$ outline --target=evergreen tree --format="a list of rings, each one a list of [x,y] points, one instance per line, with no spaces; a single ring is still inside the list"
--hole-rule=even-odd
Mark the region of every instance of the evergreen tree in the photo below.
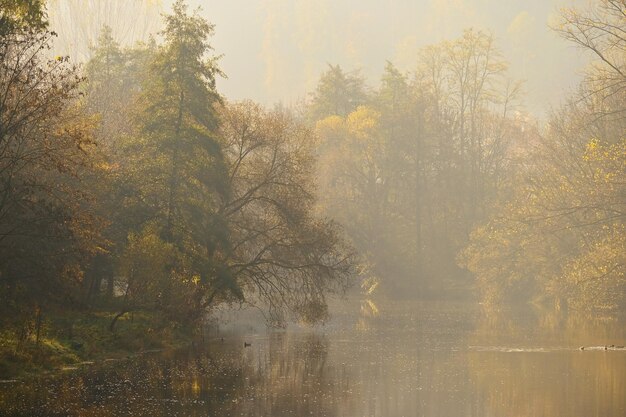
[[[315,91],[312,96],[312,100],[309,110],[311,120],[315,121],[320,120],[328,116],[335,115],[345,117],[359,106],[367,103],[367,93],[364,79],[357,72],[353,73],[345,73],[339,65],[329,65],[329,69],[324,73],[321,76]]]
[[[143,219],[134,233],[141,233],[142,239],[133,239],[132,249],[141,253],[137,246],[144,242],[153,242],[156,237],[165,244],[172,245],[178,255],[166,265],[169,280],[155,291],[150,302],[155,303],[174,318],[187,319],[200,318],[208,299],[215,300],[214,288],[232,289],[234,294],[241,295],[235,285],[221,285],[228,278],[223,274],[220,260],[228,249],[228,233],[217,211],[221,201],[228,195],[227,173],[220,146],[215,136],[218,121],[215,108],[221,101],[215,85],[216,77],[222,74],[217,64],[218,57],[211,56],[212,48],[209,41],[214,27],[196,14],[189,14],[184,1],[176,1],[171,15],[165,17],[164,44],[157,48],[138,102],[137,127],[136,137],[125,144],[125,151],[129,156],[127,174],[136,189],[131,211],[143,213]],[[146,295],[135,292],[126,298],[140,301],[145,306]],[[149,288],[149,286],[126,286],[131,292],[133,288]],[[133,281],[132,277],[126,274],[127,281]]]

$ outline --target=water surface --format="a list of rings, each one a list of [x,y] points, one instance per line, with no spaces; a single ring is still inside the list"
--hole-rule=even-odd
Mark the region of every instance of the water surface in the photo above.
[[[389,302],[376,304],[364,301],[353,302],[336,309],[333,320],[325,326],[314,329],[291,327],[285,331],[268,331],[258,326],[249,328],[243,333],[225,332],[207,342],[204,348],[142,355],[125,361],[100,363],[34,380],[0,385],[0,416],[310,416],[440,416],[444,417],[481,416],[621,417],[626,415],[626,350],[609,346],[626,344],[624,323],[614,320],[598,320],[554,314],[526,315],[486,312],[466,303]]]

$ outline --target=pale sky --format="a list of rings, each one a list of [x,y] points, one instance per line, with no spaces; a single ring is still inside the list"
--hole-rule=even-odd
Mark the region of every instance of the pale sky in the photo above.
[[[390,60],[404,71],[413,70],[416,62],[416,51],[422,46],[459,36],[465,27],[492,31],[505,57],[511,64],[510,76],[526,80],[526,109],[541,116],[553,105],[558,105],[563,96],[576,85],[588,56],[556,36],[548,27],[548,22],[559,7],[584,3],[585,0],[301,0],[189,0],[190,6],[203,8],[201,14],[217,26],[213,42],[217,54],[224,54],[220,64],[229,78],[219,82],[219,91],[231,100],[252,99],[268,105],[281,101],[286,104],[297,102],[313,89],[320,73],[330,64],[339,64],[346,70],[358,69],[376,87],[386,61]],[[161,9],[167,10],[171,0],[162,0]],[[155,3],[145,0],[123,0],[128,2]],[[54,0],[70,4],[74,0]],[[132,16],[135,22],[142,19]]]
[[[413,70],[418,47],[459,36],[464,28],[472,27],[490,31],[495,35],[498,45],[511,65],[511,77],[526,80],[526,106],[529,111],[542,116],[553,105],[557,105],[567,91],[575,87],[586,60],[580,51],[562,40],[548,28],[548,21],[560,6],[572,6],[575,1],[539,0],[229,0],[192,0],[191,4],[202,6],[203,15],[216,24],[215,46],[217,51],[224,54],[222,65],[229,79],[220,83],[221,92],[233,99],[251,98],[266,104],[282,101],[288,103],[300,100],[313,89],[321,71],[326,68],[327,63],[340,64],[347,70],[358,69],[373,83],[377,84],[386,61],[390,60],[403,70]]]

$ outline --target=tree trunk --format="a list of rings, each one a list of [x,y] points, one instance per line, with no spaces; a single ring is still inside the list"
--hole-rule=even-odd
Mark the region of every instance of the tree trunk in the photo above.
[[[36,317],[36,324],[35,322],[36,330],[36,344],[38,347],[40,340],[40,335],[42,319],[41,307],[37,306]]]
[[[128,310],[123,310],[115,316],[111,322],[109,326],[109,330],[110,332],[114,332],[115,328],[115,325],[119,318],[121,318],[124,314],[128,313]]]

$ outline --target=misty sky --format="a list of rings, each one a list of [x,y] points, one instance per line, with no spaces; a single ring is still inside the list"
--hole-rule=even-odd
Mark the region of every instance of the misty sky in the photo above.
[[[346,70],[358,69],[375,86],[388,59],[405,71],[412,70],[416,62],[416,51],[422,46],[459,36],[464,28],[472,27],[492,31],[503,54],[511,63],[511,77],[526,80],[526,109],[541,116],[553,105],[557,105],[568,90],[574,87],[587,59],[580,51],[556,36],[547,26],[558,7],[584,3],[584,1],[548,0],[189,0],[191,7],[202,7],[202,15],[217,26],[213,43],[217,54],[224,54],[221,64],[229,79],[219,82],[219,90],[230,99],[252,99],[267,105],[280,101],[286,104],[296,103],[312,91],[319,76],[329,63],[339,64]],[[171,0],[162,0],[161,9],[168,11]],[[60,2],[74,0],[54,0]]]

